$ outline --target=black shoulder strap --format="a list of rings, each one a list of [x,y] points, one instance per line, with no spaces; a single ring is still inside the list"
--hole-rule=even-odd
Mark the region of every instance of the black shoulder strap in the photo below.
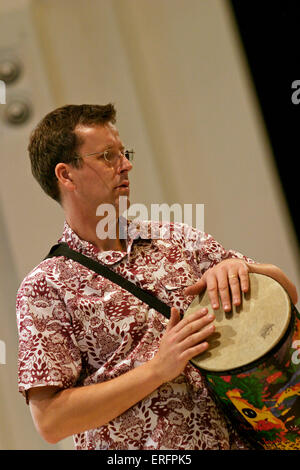
[[[87,267],[92,270],[128,291],[147,304],[168,318],[170,318],[171,307],[161,301],[151,293],[140,288],[133,283],[129,281],[107,267],[76,251],[69,248],[68,243],[59,243],[53,246],[48,254],[44,259],[59,256],[64,256],[73,260]]]

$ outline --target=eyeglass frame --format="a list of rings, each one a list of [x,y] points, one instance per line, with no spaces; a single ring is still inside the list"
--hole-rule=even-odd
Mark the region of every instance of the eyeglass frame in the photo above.
[[[106,158],[105,154],[108,154],[109,152],[110,151],[106,150],[103,152],[96,152],[88,154],[82,155],[77,155],[75,154],[73,158],[70,160],[69,161],[77,160],[81,160],[82,158],[97,155],[103,157],[106,162],[107,163],[112,166],[111,162]],[[133,149],[129,150],[122,150],[121,153],[129,162],[132,162],[134,157],[133,158],[134,153],[135,153]],[[128,156],[131,155],[131,157]],[[120,159],[120,154],[119,157]]]

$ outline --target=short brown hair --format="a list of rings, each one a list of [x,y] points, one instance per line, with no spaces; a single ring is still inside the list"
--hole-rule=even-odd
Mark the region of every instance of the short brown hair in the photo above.
[[[116,111],[113,104],[101,105],[92,105],[84,104],[82,105],[67,105],[56,109],[45,116],[40,122],[31,134],[28,148],[31,164],[32,174],[46,193],[52,198],[60,203],[60,194],[55,173],[55,167],[59,162],[69,163],[77,168],[81,164],[81,160],[74,160],[76,149],[81,142],[75,132],[76,125],[103,125],[109,122],[114,124],[116,120]]]

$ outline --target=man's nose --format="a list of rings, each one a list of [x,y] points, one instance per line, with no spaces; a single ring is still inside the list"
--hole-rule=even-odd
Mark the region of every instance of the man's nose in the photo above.
[[[120,157],[118,168],[119,172],[125,171],[129,171],[131,170],[133,166],[131,162],[127,159],[123,153]]]

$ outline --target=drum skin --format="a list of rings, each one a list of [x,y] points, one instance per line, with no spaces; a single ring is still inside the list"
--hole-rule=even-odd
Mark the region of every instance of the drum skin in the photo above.
[[[203,373],[209,388],[229,419],[233,421],[241,434],[245,436],[254,447],[270,450],[300,450],[300,314],[291,303],[284,289],[274,280],[266,276],[250,274],[250,293],[247,301],[244,297],[241,309],[236,309],[229,315],[220,310],[216,314],[216,337],[209,340],[210,346],[207,352],[192,359],[191,363]],[[251,331],[249,325],[249,341],[244,333],[233,333],[233,317],[240,315],[238,321],[242,320],[247,313],[255,323],[255,318],[263,317],[266,311],[267,325],[279,322],[282,328],[276,332],[277,338],[271,335],[265,346],[265,354],[260,343],[253,359],[253,347],[255,350],[255,333],[269,330],[262,329],[260,324]],[[185,314],[188,315],[198,308],[209,307],[207,292],[193,302]],[[241,350],[241,338],[245,342],[242,353],[244,364],[233,356],[239,356],[239,347]],[[227,367],[223,366],[225,361],[219,360],[222,355],[226,355]],[[250,362],[244,356],[248,347]],[[229,342],[225,335],[229,332],[232,338]],[[225,352],[226,348],[231,350],[229,355]],[[239,330],[239,322],[234,326]],[[235,337],[238,343],[233,345]],[[285,318],[280,320],[280,313]],[[269,334],[262,334],[266,339]],[[264,295],[264,303],[260,302]],[[218,363],[222,364],[221,371]],[[231,366],[239,363],[238,367]]]

